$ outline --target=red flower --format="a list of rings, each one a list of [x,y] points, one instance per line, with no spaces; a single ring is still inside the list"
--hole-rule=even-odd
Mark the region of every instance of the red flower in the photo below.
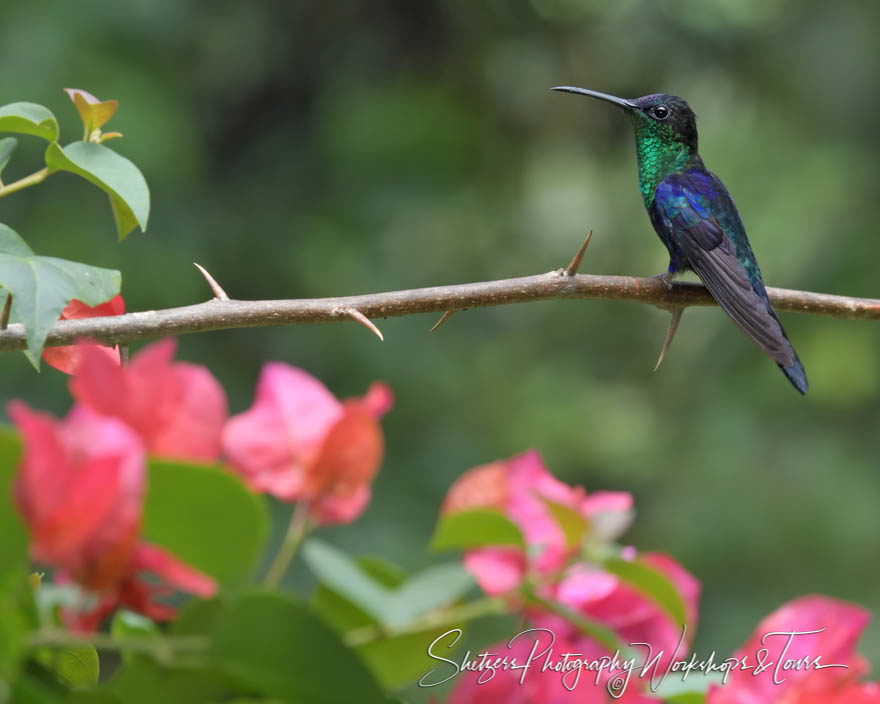
[[[735,659],[747,658],[752,667],[758,663],[760,650],[767,648],[762,661],[770,666],[762,671],[741,669],[734,669],[726,686],[712,686],[707,697],[708,704],[880,704],[880,688],[874,683],[857,683],[858,678],[867,671],[867,663],[856,651],[858,641],[871,616],[864,608],[824,596],[815,595],[801,597],[785,604],[763,620],[743,647],[734,654]],[[814,667],[783,668],[785,661],[811,662],[820,656],[822,665],[838,665],[819,669]],[[789,639],[790,632],[800,633]]]
[[[226,395],[219,383],[204,366],[172,361],[176,348],[175,339],[166,339],[148,346],[135,355],[129,364],[122,366],[114,363],[96,345],[81,343],[77,346],[81,360],[76,375],[70,380],[70,392],[77,401],[102,415],[118,418],[138,434],[149,452],[166,457],[210,462],[218,459],[220,448],[220,434],[227,415]]]
[[[57,568],[60,581],[71,580],[99,596],[98,607],[87,613],[65,611],[64,618],[76,628],[93,629],[120,604],[156,619],[169,618],[174,610],[152,600],[168,588],[141,581],[139,574],[145,570],[165,579],[168,584],[205,597],[216,593],[216,583],[159,548],[140,541],[140,523],[145,483],[145,451],[139,438],[123,422],[99,415],[77,405],[61,423],[47,414],[35,412],[19,401],[11,403],[8,410],[23,438],[24,450],[15,486],[15,501],[32,536],[31,553],[34,560]]]
[[[390,389],[380,382],[371,386],[365,397],[341,402],[319,381],[302,370],[280,362],[265,364],[258,382],[254,403],[248,411],[230,418],[223,430],[223,451],[229,461],[255,490],[267,492],[285,501],[308,501],[312,517],[323,523],[349,523],[360,515],[369,501],[371,483],[382,460],[384,440],[377,418],[389,410],[393,402]]]
[[[122,315],[125,311],[125,305],[121,295],[116,295],[107,302],[94,306],[89,306],[74,298],[63,310],[59,319],[63,320]],[[51,366],[67,374],[75,374],[81,360],[80,347],[73,345],[68,346],[50,347],[44,349],[42,358]],[[119,346],[109,347],[98,345],[97,349],[107,356],[116,366],[120,364]]]

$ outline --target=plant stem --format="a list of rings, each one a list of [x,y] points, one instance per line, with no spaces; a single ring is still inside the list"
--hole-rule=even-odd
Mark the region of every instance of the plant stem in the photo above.
[[[502,598],[486,598],[445,609],[432,611],[417,619],[403,627],[392,628],[380,625],[372,625],[350,631],[344,635],[344,640],[347,645],[354,647],[385,638],[417,633],[430,629],[446,626],[454,627],[483,616],[503,614],[507,612],[507,603]]]
[[[11,308],[12,298],[12,292],[8,292],[1,312],[0,310],[0,330],[4,330],[7,329],[8,325]]]
[[[299,546],[310,528],[309,523],[308,506],[306,502],[301,501],[295,505],[288,528],[282,543],[264,579],[264,585],[270,587],[277,587],[296,553]]]
[[[190,636],[134,637],[118,638],[106,633],[78,634],[56,628],[48,628],[35,631],[28,638],[27,643],[30,648],[61,648],[81,644],[90,644],[97,650],[134,652],[150,655],[158,661],[166,662],[172,660],[176,654],[185,651],[205,651],[210,645],[210,640],[204,636]]]
[[[38,171],[14,182],[6,185],[0,186],[0,197],[4,197],[28,187],[39,184],[56,170],[46,167]]]

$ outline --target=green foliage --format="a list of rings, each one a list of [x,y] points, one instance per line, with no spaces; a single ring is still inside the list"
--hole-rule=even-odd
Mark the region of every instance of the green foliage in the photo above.
[[[17,139],[9,137],[7,138],[0,139],[0,175],[1,175],[16,148],[18,143]]]
[[[602,566],[609,572],[616,575],[621,579],[659,605],[662,609],[668,613],[679,626],[687,625],[687,613],[686,606],[679,592],[666,576],[652,567],[638,560],[633,561],[615,557],[603,561]]]
[[[581,546],[590,529],[590,524],[578,511],[559,503],[540,497],[542,501],[561,528],[566,539],[566,543],[569,548],[576,548]]]
[[[264,695],[294,701],[333,704],[345,701],[378,704],[386,700],[373,677],[356,656],[342,642],[337,635],[305,606],[293,598],[273,593],[252,593],[244,595],[219,617],[217,622],[211,656],[221,669],[242,684]]]
[[[108,300],[118,293],[121,285],[121,276],[119,272],[52,257],[37,256],[17,233],[5,225],[0,224],[0,283],[5,291],[13,294],[10,321],[24,323],[28,345],[28,358],[38,370],[40,355],[46,336],[66,305],[74,298],[93,306]]]
[[[452,603],[474,587],[474,581],[458,562],[431,567],[404,579],[392,588],[373,578],[370,572],[339,550],[317,539],[311,539],[303,547],[303,558],[322,584],[343,597],[372,617],[378,623],[391,628],[405,626],[426,613]]]
[[[268,531],[268,515],[265,499],[247,489],[239,478],[220,468],[152,459],[149,463],[148,491],[145,505],[143,530],[145,539],[163,546],[185,561],[226,583],[241,584],[250,578],[262,553]]]
[[[78,175],[102,189],[109,195],[120,242],[137,226],[146,231],[150,207],[149,191],[142,173],[132,162],[101,144],[80,141],[62,148],[56,141],[48,147],[45,157],[47,166],[51,169],[68,171]]]
[[[94,646],[85,643],[67,645],[57,648],[48,648],[37,651],[34,656],[37,661],[56,674],[60,681],[67,687],[74,688],[92,685],[98,682],[100,668],[99,663],[99,658]]]
[[[430,549],[436,551],[470,549],[488,545],[503,546],[526,547],[520,528],[500,511],[489,509],[477,509],[453,512],[440,517],[430,544]]]
[[[59,127],[55,116],[45,106],[27,102],[17,102],[0,107],[0,132],[13,132],[37,136],[51,142],[57,141],[59,134]]]

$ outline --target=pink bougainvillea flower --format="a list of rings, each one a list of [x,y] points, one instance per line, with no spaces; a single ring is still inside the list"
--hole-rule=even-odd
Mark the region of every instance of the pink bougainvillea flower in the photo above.
[[[125,305],[121,295],[116,295],[107,302],[94,306],[89,306],[74,298],[63,310],[59,319],[63,320],[120,315],[125,313]],[[67,374],[75,374],[80,362],[80,348],[75,345],[49,347],[44,349],[42,358],[51,366]],[[121,364],[118,346],[111,347],[97,346],[98,349],[117,365]]]
[[[86,343],[77,345],[80,360],[76,375],[70,380],[70,391],[76,400],[97,413],[119,419],[137,433],[150,453],[170,458],[212,462],[219,457],[221,431],[227,416],[227,404],[225,394],[219,383],[205,367],[183,362],[172,362],[176,347],[175,339],[166,339],[146,347],[133,357],[129,364],[121,366],[115,363],[95,345]]]
[[[546,596],[612,629],[624,644],[637,643],[649,643],[652,650],[649,659],[663,652],[658,660],[657,671],[658,677],[672,659],[683,659],[689,651],[697,622],[700,582],[670,556],[660,553],[640,553],[638,557],[639,561],[664,575],[678,592],[685,606],[688,630],[682,643],[682,628],[663,608],[615,575],[583,563],[573,565],[558,584],[551,587]],[[557,617],[537,612],[531,612],[535,622],[565,635],[575,643],[581,643],[583,638],[574,627]],[[641,656],[649,656],[644,648],[638,651]]]
[[[759,673],[756,669],[735,669],[726,685],[711,687],[707,699],[708,704],[880,704],[880,688],[875,684],[856,682],[867,670],[867,663],[856,651],[858,641],[871,616],[864,608],[823,596],[813,595],[799,598],[785,604],[762,620],[746,644],[733,655],[738,659],[747,658],[750,665],[755,666],[760,658],[769,665]],[[817,668],[812,666],[784,668],[785,662],[813,662],[816,657],[822,658],[819,664],[841,666]]]
[[[23,454],[15,485],[15,501],[31,535],[31,555],[35,561],[55,567],[61,580],[71,580],[98,596],[98,606],[87,612],[65,611],[65,617],[75,628],[90,629],[97,627],[103,618],[121,604],[154,618],[169,618],[174,612],[167,606],[152,600],[168,588],[140,580],[140,572],[149,572],[165,580],[165,584],[206,597],[216,592],[215,582],[158,548],[140,541],[140,523],[145,484],[145,450],[139,437],[119,419],[97,415],[86,407],[76,406],[64,421],[59,422],[47,414],[31,411],[24,403],[12,402],[7,410],[23,437]]]
[[[560,570],[579,548],[568,544],[564,532],[546,504],[548,500],[575,510],[591,522],[591,529],[616,523],[615,536],[619,527],[627,525],[632,507],[631,495],[621,492],[599,492],[589,495],[582,487],[572,487],[554,478],[545,467],[537,450],[524,454],[471,469],[459,478],[450,488],[440,512],[445,514],[469,509],[490,508],[501,511],[520,528],[528,547],[529,558],[520,549],[509,547],[491,547],[468,551],[464,556],[464,563],[486,593],[496,595],[517,587],[529,571],[542,576]]]
[[[391,408],[393,399],[390,389],[383,383],[373,384],[363,398],[341,402],[319,381],[302,370],[280,362],[265,364],[258,381],[254,403],[248,411],[230,418],[224,428],[222,442],[225,456],[255,490],[268,492],[284,501],[308,501],[312,517],[322,523],[348,523],[358,517],[369,501],[371,482],[378,470],[383,454],[384,441],[378,418]]]

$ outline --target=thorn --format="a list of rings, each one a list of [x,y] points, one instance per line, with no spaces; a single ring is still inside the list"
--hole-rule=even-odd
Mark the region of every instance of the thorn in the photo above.
[[[457,312],[456,310],[447,310],[438,321],[428,332],[433,332],[448,320],[453,314]]]
[[[206,280],[214,294],[215,300],[230,300],[229,297],[224,290],[210,274],[206,269],[194,261],[194,265],[200,272]]]
[[[12,297],[12,293],[10,292],[6,295],[6,300],[3,307],[2,312],[0,312],[0,330],[3,330],[7,329],[11,308]]]
[[[130,354],[130,346],[127,344],[119,344],[120,364],[125,365],[129,362]]]
[[[564,271],[565,276],[571,277],[576,275],[591,239],[593,232],[594,231],[590,230],[579,250],[574,256]]]
[[[384,336],[375,324],[371,321],[365,315],[355,308],[350,308],[340,307],[333,310],[334,315],[347,316],[363,325],[373,332],[381,341],[384,341]]]
[[[656,372],[662,363],[675,335],[676,331],[684,309],[683,307],[676,307],[671,309],[671,318],[664,343],[659,357],[654,370]]]

